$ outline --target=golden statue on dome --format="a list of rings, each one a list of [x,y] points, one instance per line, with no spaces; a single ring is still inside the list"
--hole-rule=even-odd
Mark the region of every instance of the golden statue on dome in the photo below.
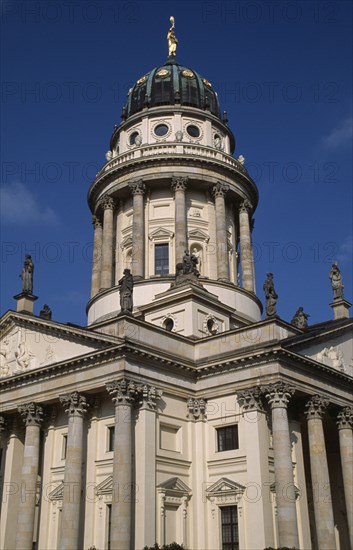
[[[171,56],[175,57],[176,55],[176,51],[178,43],[178,39],[176,37],[174,32],[175,24],[175,19],[172,15],[170,18],[171,26],[169,30],[167,35],[168,45],[169,56]]]

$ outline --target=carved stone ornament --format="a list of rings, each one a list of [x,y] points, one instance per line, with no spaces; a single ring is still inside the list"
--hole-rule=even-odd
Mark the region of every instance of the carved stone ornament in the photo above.
[[[224,198],[229,189],[229,185],[225,184],[226,183],[217,182],[212,188],[212,193],[214,197],[214,198],[219,197],[220,197]]]
[[[188,177],[177,176],[173,176],[175,177],[172,177],[171,187],[174,192],[180,190],[185,191],[187,187],[188,181]]]
[[[161,390],[157,390],[156,387],[145,384],[144,385],[138,386],[137,390],[139,394],[139,405],[143,407],[143,408],[147,408],[152,410],[156,410],[158,400],[161,399],[162,395],[163,394]]]
[[[146,190],[146,186],[143,181],[144,180],[140,179],[129,183],[129,187],[133,195],[144,195],[144,194]]]
[[[139,395],[138,388],[135,382],[125,379],[120,380],[114,380],[106,383],[106,388],[108,392],[112,397],[113,402],[116,404],[130,404],[137,400]]]
[[[26,426],[40,426],[43,420],[42,416],[43,416],[43,407],[33,402],[28,403],[22,404],[18,406],[18,410],[21,415],[24,422]]]
[[[245,199],[240,205],[239,210],[240,213],[251,213],[253,209],[253,206],[249,199]]]
[[[246,412],[254,410],[259,411],[263,411],[263,408],[261,398],[262,393],[260,387],[253,387],[255,388],[250,388],[242,390],[236,391],[239,403],[242,407],[244,412]]]
[[[272,384],[268,385],[261,388],[267,399],[272,408],[287,408],[288,403],[295,391],[294,387],[282,382]]]
[[[92,223],[94,227],[94,229],[97,229],[102,227],[102,223],[101,222],[97,216],[93,215],[92,218]]]
[[[328,399],[323,397],[319,395],[315,395],[308,401],[305,407],[306,409],[305,414],[307,419],[322,419],[328,405],[329,401]]]
[[[66,413],[70,416],[78,415],[79,416],[83,416],[83,414],[87,412],[88,405],[86,397],[81,394],[77,392],[72,392],[72,393],[60,396],[59,399]]]
[[[193,416],[196,421],[200,418],[204,418],[206,413],[206,402],[203,398],[199,399],[189,398],[187,401],[188,417],[189,417]]]
[[[347,406],[342,409],[337,416],[337,425],[339,430],[342,429],[353,429],[353,407]]]
[[[106,195],[100,200],[100,204],[104,210],[107,209],[109,209],[114,210],[115,206],[115,202],[114,202],[113,198],[108,195]]]

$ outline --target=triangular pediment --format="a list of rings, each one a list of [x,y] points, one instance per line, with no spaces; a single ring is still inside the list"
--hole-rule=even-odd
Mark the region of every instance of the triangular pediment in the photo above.
[[[210,495],[226,494],[243,493],[246,487],[234,481],[227,478],[221,478],[207,489],[207,494]]]
[[[62,501],[63,499],[63,495],[64,485],[63,480],[54,490],[50,492],[48,496],[50,501]]]
[[[172,239],[174,235],[174,233],[164,228],[159,227],[153,231],[149,234],[149,238],[150,240],[163,239]]]
[[[207,241],[209,240],[209,235],[203,231],[199,229],[192,229],[188,234],[188,238],[190,239],[194,239],[198,240]]]
[[[183,495],[187,495],[191,493],[191,489],[181,480],[177,477],[175,477],[167,480],[163,482],[158,485],[158,488],[164,492],[169,493],[178,493]]]
[[[99,484],[96,488],[96,494],[99,495],[103,495],[112,494],[113,482],[113,476],[109,476]]]
[[[132,247],[132,235],[130,234],[122,240],[121,245],[120,245],[122,249],[127,248],[128,248]]]

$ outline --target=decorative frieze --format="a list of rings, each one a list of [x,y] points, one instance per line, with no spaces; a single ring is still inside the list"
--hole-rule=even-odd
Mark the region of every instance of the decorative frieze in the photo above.
[[[353,407],[349,406],[342,408],[341,410],[337,416],[337,425],[339,430],[344,429],[352,429],[353,427]]]
[[[199,399],[189,398],[187,401],[187,403],[188,417],[192,417],[196,420],[204,418],[206,413],[206,402],[203,398]]]
[[[24,422],[26,426],[35,426],[39,427],[43,420],[43,407],[33,402],[28,403],[22,404],[18,406],[18,410],[21,415]]]
[[[287,384],[283,382],[279,382],[265,386],[264,385],[261,389],[268,401],[272,408],[287,408],[288,403],[290,399],[293,395],[295,391],[294,387]]]
[[[329,401],[328,399],[323,397],[319,395],[315,395],[308,401],[305,407],[306,409],[305,414],[307,419],[322,419],[328,405]]]
[[[87,411],[89,405],[85,396],[76,392],[72,392],[72,393],[60,396],[59,399],[66,413],[70,416],[83,416]]]

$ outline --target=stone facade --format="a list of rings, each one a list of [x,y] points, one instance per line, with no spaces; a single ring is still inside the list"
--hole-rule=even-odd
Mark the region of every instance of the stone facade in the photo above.
[[[225,121],[208,110],[177,103],[151,107],[125,117],[112,138],[107,160],[89,190],[89,204],[93,215],[94,243],[91,298],[88,304],[88,326],[81,328],[34,316],[32,300],[18,300],[17,312],[8,311],[1,319],[0,381],[2,401],[0,420],[2,489],[0,547],[6,550],[89,549],[131,550],[176,541],[189,550],[254,550],[283,546],[312,550],[353,550],[352,498],[353,384],[352,349],[352,320],[347,318],[348,302],[342,310],[334,307],[334,320],[303,330],[276,317],[261,320],[262,304],[256,295],[252,239],[252,216],[258,202],[258,192],[243,163],[232,157],[234,139]],[[134,279],[132,313],[123,315],[119,308],[119,281],[125,268],[131,269]],[[195,256],[198,274],[186,279],[175,278],[187,249]],[[162,124],[164,136],[157,135]]]

